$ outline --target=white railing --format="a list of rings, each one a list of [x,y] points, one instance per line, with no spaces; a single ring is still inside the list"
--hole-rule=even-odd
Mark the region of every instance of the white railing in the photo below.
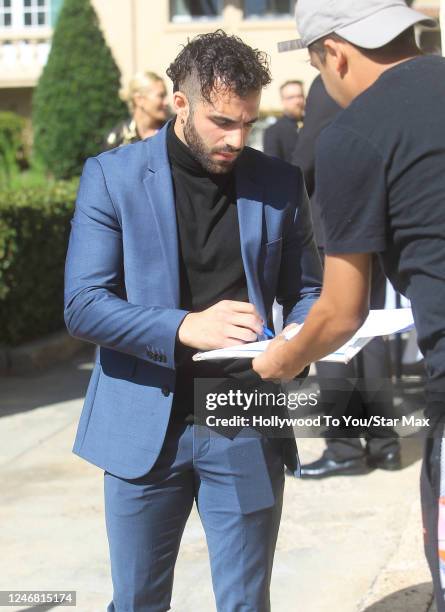
[[[42,29],[34,29],[30,28],[20,32],[16,31],[10,32],[4,29],[0,30],[0,87],[31,87],[35,85],[47,60],[51,44],[52,30],[48,28]]]

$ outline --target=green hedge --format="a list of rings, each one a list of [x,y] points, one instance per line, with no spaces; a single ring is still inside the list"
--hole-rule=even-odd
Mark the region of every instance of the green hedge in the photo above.
[[[35,339],[43,335],[63,328],[63,285],[64,265],[70,226],[78,183],[78,178],[71,181],[57,182],[45,187],[4,191],[0,192],[0,343],[12,346]]]
[[[17,114],[10,112],[0,112],[0,184],[4,185],[8,185],[14,175],[18,173],[20,164],[24,163],[24,155],[23,134],[25,126],[25,120]]]

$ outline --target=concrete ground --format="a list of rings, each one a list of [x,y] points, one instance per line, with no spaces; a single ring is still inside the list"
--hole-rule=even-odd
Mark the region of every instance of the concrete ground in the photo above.
[[[91,366],[91,354],[86,354],[36,377],[0,379],[0,487],[3,495],[0,510],[1,533],[0,590],[77,590],[77,609],[81,612],[104,612],[111,597],[112,589],[109,570],[107,544],[103,513],[102,472],[72,454],[71,449]],[[397,472],[375,471],[366,476],[340,477],[317,481],[287,479],[283,516],[277,549],[272,584],[272,609],[276,612],[428,612],[432,601],[430,578],[423,555],[419,498],[420,440],[410,439],[403,442],[403,469]],[[215,610],[205,540],[198,516],[194,511],[186,528],[176,570],[172,609],[178,612],[211,612]],[[298,442],[302,459],[308,461],[318,457],[323,447],[322,440],[305,439]],[[27,608],[46,611],[52,607]]]

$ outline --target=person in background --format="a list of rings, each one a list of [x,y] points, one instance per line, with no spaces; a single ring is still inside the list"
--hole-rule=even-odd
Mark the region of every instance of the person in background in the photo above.
[[[290,163],[292,162],[292,155],[297,143],[299,129],[301,128],[305,109],[305,99],[304,86],[301,80],[288,80],[280,88],[281,101],[284,113],[282,117],[271,126],[266,129],[264,134],[263,149],[266,154]]]
[[[312,83],[308,93],[305,109],[304,125],[299,132],[297,142],[292,157],[291,163],[299,167],[303,172],[308,195],[311,200],[311,208],[315,237],[318,245],[323,245],[324,240],[318,205],[314,196],[315,188],[315,147],[318,137],[324,128],[331,123],[335,116],[340,112],[341,108],[327,93],[322,80],[319,74]]]
[[[391,370],[389,345],[381,336],[368,343],[362,352],[347,364],[323,362],[317,362],[317,378],[320,388],[320,405],[324,413],[341,419],[343,415],[357,417],[383,416],[389,418],[393,417],[393,394],[391,384]],[[347,432],[332,428],[326,432],[326,448],[320,459],[301,467],[301,478],[321,478],[329,476],[367,473],[370,468],[399,469],[401,465],[399,440],[393,428],[380,427],[361,432],[367,444],[363,447],[359,435],[340,437]],[[303,170],[307,190],[310,198],[315,237],[322,261],[324,261],[324,234],[321,220],[315,180],[315,153],[317,140],[322,130],[330,124],[342,109],[329,95],[320,76],[317,76],[310,88],[307,100],[304,126],[301,130],[292,162]],[[370,307],[374,309],[384,309],[386,293],[386,280],[376,256],[373,261],[373,271],[371,284]],[[360,389],[352,382],[360,379]]]
[[[146,71],[136,74],[130,82],[125,98],[129,106],[131,117],[115,126],[106,137],[104,149],[109,150],[123,145],[130,144],[154,135],[161,129],[169,117],[169,109],[167,97],[167,91],[164,81],[160,76],[153,72]]]

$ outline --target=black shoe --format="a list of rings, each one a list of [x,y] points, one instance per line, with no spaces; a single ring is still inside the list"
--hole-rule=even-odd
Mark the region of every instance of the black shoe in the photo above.
[[[372,468],[376,469],[377,468],[390,471],[400,470],[402,467],[400,449],[383,454],[374,455],[369,455],[367,458],[368,465]]]
[[[322,457],[316,461],[301,467],[301,478],[322,478],[330,476],[368,474],[371,470],[364,457],[359,457],[342,461],[338,461],[334,459],[322,455]]]

